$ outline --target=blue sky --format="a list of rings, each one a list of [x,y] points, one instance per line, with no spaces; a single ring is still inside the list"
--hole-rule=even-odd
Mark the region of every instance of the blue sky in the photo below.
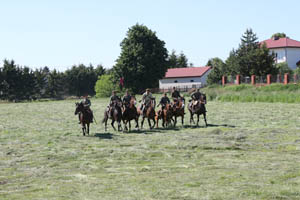
[[[0,65],[3,59],[14,59],[16,63],[34,68],[46,66],[63,71],[75,64],[101,64],[108,69],[113,66],[120,53],[120,43],[125,36],[128,28],[138,23],[143,24],[157,33],[158,37],[166,42],[166,47],[170,52],[174,49],[178,54],[182,51],[195,66],[204,66],[211,57],[219,57],[225,60],[232,49],[238,46],[241,36],[247,28],[252,28],[260,40],[268,39],[274,32],[284,32],[292,39],[300,40],[300,14],[299,10],[300,0],[287,0],[283,1],[275,0],[253,0],[249,1],[233,0],[205,0],[154,0],[150,1],[134,0],[112,0],[108,1],[92,0],[0,0]]]

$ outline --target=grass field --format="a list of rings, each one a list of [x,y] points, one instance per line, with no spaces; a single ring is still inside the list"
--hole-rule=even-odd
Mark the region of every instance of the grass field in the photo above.
[[[91,125],[91,135],[87,137],[82,136],[77,116],[74,116],[75,100],[30,103],[6,104],[0,104],[0,200],[27,199],[74,199],[78,200],[109,199],[178,199],[182,200],[207,199],[300,199],[300,104],[211,102],[207,104],[209,126],[204,129],[202,117],[200,123],[201,127],[197,128],[189,125],[188,120],[189,113],[185,119],[186,125],[183,129],[180,125],[175,129],[155,129],[149,132],[147,122],[144,131],[134,131],[130,133],[113,132],[111,126],[108,132],[104,132],[104,126],[100,123],[103,111],[109,99],[92,99],[92,105],[98,124]]]

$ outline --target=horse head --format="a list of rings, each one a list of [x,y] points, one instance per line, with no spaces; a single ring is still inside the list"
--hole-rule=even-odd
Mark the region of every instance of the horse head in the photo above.
[[[80,112],[82,112],[84,107],[81,101],[81,103],[76,102],[75,105],[76,107],[74,115],[75,114],[76,115]]]

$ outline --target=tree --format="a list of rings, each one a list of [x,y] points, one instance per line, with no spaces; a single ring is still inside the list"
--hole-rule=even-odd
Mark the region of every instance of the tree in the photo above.
[[[109,97],[114,89],[116,88],[115,84],[113,82],[112,75],[102,75],[101,77],[100,75],[96,83],[95,88],[96,93],[96,97]]]
[[[96,69],[90,64],[88,67],[82,64],[81,64],[77,66],[75,65],[70,69],[65,72],[67,86],[69,91],[69,94],[79,96],[86,94],[94,95],[95,93],[94,89],[96,81],[97,81],[98,77],[105,73],[105,70],[102,65],[98,65]]]
[[[128,30],[126,37],[123,40],[120,45],[121,47],[121,53],[116,62],[118,63],[113,67],[114,73],[114,80],[116,81],[123,77],[124,77],[124,86],[131,89],[135,92],[142,92],[146,87],[152,88],[158,86],[158,80],[164,76],[167,69],[167,50],[165,47],[165,42],[159,39],[154,32],[143,25],[136,24]]]
[[[228,68],[228,72],[232,75],[238,74],[246,76],[255,75],[261,76],[268,74],[276,74],[276,69],[274,63],[275,58],[275,54],[270,52],[268,48],[264,45],[260,45],[258,42],[258,39],[255,33],[253,33],[252,29],[247,29],[241,39],[241,43],[238,49],[230,52],[230,55],[226,62]]]
[[[211,71],[208,76],[207,79],[207,83],[210,84],[216,84],[220,82],[222,78],[222,76],[226,74],[226,65],[221,59],[216,57],[211,59],[207,62],[207,66],[208,66],[212,67]]]
[[[178,55],[176,55],[176,51],[174,50],[172,50],[172,52],[168,57],[167,62],[168,60],[168,68],[181,68],[188,67],[188,60],[186,56],[185,56],[183,52],[182,52]],[[189,64],[192,65],[192,63]]]
[[[286,73],[293,74],[293,70],[291,69],[290,68],[286,62],[284,62],[276,64],[276,67],[278,74],[284,74]]]
[[[271,38],[286,38],[287,37],[285,33],[281,33],[277,32],[279,33],[274,33]]]

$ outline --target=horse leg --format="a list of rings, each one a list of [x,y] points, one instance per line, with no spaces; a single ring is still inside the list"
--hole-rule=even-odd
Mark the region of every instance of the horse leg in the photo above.
[[[182,122],[182,126],[184,126],[184,115],[182,115],[181,118]]]
[[[174,127],[176,127],[177,121],[177,116],[175,114]]]
[[[205,127],[207,127],[207,126],[206,113],[203,114],[203,115],[205,123]]]
[[[127,131],[128,131],[127,124],[128,121],[127,120],[123,120],[124,126],[124,130]]]
[[[89,136],[89,131],[90,123],[87,123],[87,133]]]
[[[195,124],[193,117],[193,115],[190,111],[190,124],[193,124],[191,123]]]
[[[149,118],[148,117],[148,122],[150,129],[152,129],[151,122]]]
[[[153,127],[152,128],[156,127],[155,126],[156,120],[155,122],[155,117],[152,118],[153,122]]]
[[[86,130],[85,125],[82,121],[82,128],[83,136],[85,136],[85,128]]]
[[[117,121],[118,123],[118,131],[122,131],[122,129],[121,120]]]
[[[141,124],[141,129],[143,129],[144,120],[145,118],[143,116]]]
[[[129,126],[129,131],[131,131],[131,125],[130,120],[128,120]]]
[[[199,114],[197,114],[197,125],[196,125],[198,128],[199,124]]]
[[[112,118],[111,126],[113,127],[114,131],[116,131],[115,126],[114,128],[114,124],[115,120],[113,119]]]
[[[135,128],[139,129],[139,127],[138,118],[135,118],[136,126]]]

